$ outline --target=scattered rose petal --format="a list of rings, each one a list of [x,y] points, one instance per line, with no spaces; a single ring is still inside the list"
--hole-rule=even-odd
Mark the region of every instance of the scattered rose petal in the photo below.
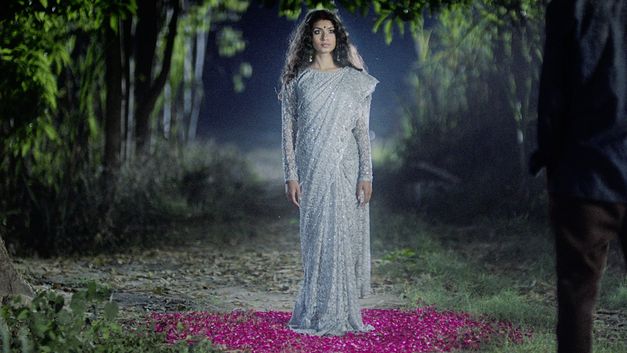
[[[472,318],[469,314],[446,311],[438,311],[432,307],[424,307],[411,310],[387,309],[363,309],[363,319],[365,323],[374,326],[375,330],[365,333],[348,333],[343,336],[312,336],[295,333],[286,327],[292,313],[272,311],[263,312],[237,311],[226,313],[193,312],[181,313],[155,313],[151,315],[154,322],[156,332],[165,333],[167,342],[172,343],[182,340],[191,340],[195,337],[202,336],[207,337],[213,344],[234,350],[249,350],[254,353],[279,353],[292,352],[321,353],[332,352],[355,353],[448,352],[461,349],[469,350],[478,349],[481,345],[494,339],[509,340],[514,343],[521,343],[526,338],[530,337],[531,333],[515,327],[509,322]]]

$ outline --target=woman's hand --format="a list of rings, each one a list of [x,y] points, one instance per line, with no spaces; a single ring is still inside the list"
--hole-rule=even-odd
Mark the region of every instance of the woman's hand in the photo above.
[[[286,196],[288,200],[289,201],[297,207],[300,208],[301,190],[298,181],[294,180],[288,180],[286,183]]]
[[[357,185],[356,196],[360,207],[366,205],[370,201],[372,194],[372,182],[370,181],[359,181]]]

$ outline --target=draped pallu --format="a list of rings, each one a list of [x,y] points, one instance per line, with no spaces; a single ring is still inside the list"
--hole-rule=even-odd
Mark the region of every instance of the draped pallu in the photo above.
[[[358,299],[370,293],[370,254],[369,209],[367,205],[360,207],[356,195],[357,182],[363,180],[372,180],[371,156],[368,126],[371,96],[378,81],[366,73],[350,67],[345,67],[329,72],[318,71],[310,68],[303,71],[288,85],[282,98],[283,151],[286,180],[296,180],[300,183],[302,192],[300,204],[300,236],[304,277],[289,325],[293,330],[301,333],[340,335],[350,331],[367,331],[373,328],[363,324]]]

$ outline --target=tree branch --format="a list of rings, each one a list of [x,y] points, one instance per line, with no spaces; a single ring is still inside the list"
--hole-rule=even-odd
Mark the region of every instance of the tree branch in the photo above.
[[[152,110],[157,99],[161,93],[166,82],[170,71],[174,44],[177,33],[178,21],[179,14],[181,9],[180,2],[176,0],[174,6],[173,13],[168,26],[168,32],[166,46],[164,50],[163,61],[160,73],[158,74],[150,88],[146,102],[146,108]]]

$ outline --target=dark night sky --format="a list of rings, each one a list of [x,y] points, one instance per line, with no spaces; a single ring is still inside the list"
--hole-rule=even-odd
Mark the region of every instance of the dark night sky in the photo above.
[[[276,9],[264,9],[253,3],[238,25],[243,32],[247,43],[246,51],[234,58],[226,59],[218,58],[213,47],[209,49],[204,75],[205,95],[199,122],[199,136],[215,138],[219,142],[234,143],[244,148],[259,147],[275,147],[280,145],[280,104],[276,97],[278,86],[278,80],[283,63],[289,35],[297,23],[278,17]],[[352,42],[356,45],[367,65],[370,73],[380,81],[374,94],[371,111],[371,128],[377,136],[389,136],[398,130],[400,97],[406,96],[409,87],[405,82],[405,76],[414,61],[415,55],[411,38],[407,33],[403,38],[397,34],[390,46],[385,45],[383,33],[372,33],[373,16],[365,17],[340,10],[340,15],[350,34]],[[246,83],[246,90],[239,94],[234,92],[231,77],[231,70],[238,67],[240,61],[249,61],[253,67],[253,75]]]

